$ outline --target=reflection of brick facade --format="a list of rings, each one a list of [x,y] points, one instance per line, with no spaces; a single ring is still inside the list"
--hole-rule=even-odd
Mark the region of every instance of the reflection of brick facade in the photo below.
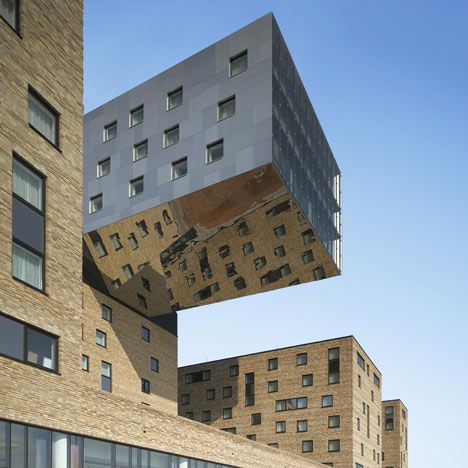
[[[386,400],[382,402],[383,440],[382,448],[383,452],[383,467],[402,468],[408,468],[408,410],[401,400]]]
[[[179,368],[179,415],[189,417],[221,429],[235,429],[236,434],[245,437],[253,437],[262,444],[277,444],[280,448],[321,463],[333,463],[334,467],[346,468],[360,464],[366,467],[381,467],[383,423],[381,419],[381,374],[361,347],[353,337],[341,338],[203,363]],[[307,408],[277,411],[277,401],[307,397]],[[205,381],[186,383],[192,379],[185,376],[205,370]],[[333,407],[322,407],[322,397],[333,395]],[[329,441],[339,440],[339,452],[329,452]],[[339,348],[339,383],[328,383],[338,379],[336,371],[336,348]],[[252,406],[252,386],[246,386],[246,376],[253,372],[253,402]],[[252,415],[261,413],[261,424],[252,424]],[[232,417],[228,419],[223,418],[224,408],[232,408]],[[269,362],[277,358],[277,369],[268,370]],[[307,424],[307,429],[298,433],[298,425]],[[238,370],[238,375],[232,376],[230,372],[232,366]],[[223,397],[223,391],[232,392],[232,397]],[[302,453],[309,448],[310,440],[314,451]],[[335,416],[339,416],[339,427],[329,427],[337,424]],[[293,407],[296,401],[286,403],[287,407]],[[300,359],[306,359],[307,363],[300,365]],[[278,391],[271,391],[276,386]]]

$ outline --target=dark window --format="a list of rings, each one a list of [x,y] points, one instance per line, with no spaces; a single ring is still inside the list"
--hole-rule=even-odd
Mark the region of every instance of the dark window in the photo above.
[[[259,257],[254,260],[255,269],[258,270],[262,269],[265,265],[266,266],[267,261],[265,256],[261,256],[263,257]]]
[[[340,450],[340,440],[338,439],[334,439],[336,440],[329,440],[328,443],[328,451],[331,452],[339,452]]]
[[[131,198],[143,193],[144,189],[144,177],[142,176],[137,178],[133,179],[129,182],[129,198]]]
[[[284,225],[282,225],[275,228],[274,229],[275,236],[278,238],[284,236],[286,233],[286,229]]]
[[[232,387],[230,386],[226,387],[223,387],[223,398],[227,398],[232,397]]]
[[[255,414],[251,414],[251,425],[257,425],[261,424],[261,413],[253,413]]]
[[[285,256],[285,251],[284,246],[279,246],[274,249],[274,252],[275,256],[280,258],[284,256]]]
[[[130,111],[129,124],[130,127],[132,127],[139,124],[143,122],[144,118],[144,106],[142,105]]]
[[[229,245],[223,245],[223,246],[219,248],[219,254],[221,258],[224,258],[230,255],[230,249]]]
[[[386,406],[385,409],[385,430],[393,430],[394,428],[394,407],[392,406]]]
[[[150,330],[147,328],[143,326],[141,328],[141,336],[142,340],[147,341],[145,342],[150,342]]]
[[[225,119],[235,114],[236,109],[236,105],[235,96],[233,96],[225,100],[218,103],[218,121],[224,120]]]
[[[313,385],[313,374],[306,374],[302,376],[302,386],[304,387]]]
[[[240,237],[242,237],[248,235],[250,232],[247,224],[245,223],[247,222],[241,222],[238,227],[238,232]]]
[[[328,350],[328,383],[331,384],[339,383],[340,379],[340,348],[333,348]]]
[[[110,140],[116,137],[117,135],[117,121],[114,121],[104,127],[103,137],[103,141],[105,142]]]
[[[314,269],[314,276],[315,280],[321,280],[326,278],[325,271],[323,267],[319,267],[316,269]]]
[[[232,262],[230,263],[225,265],[226,269],[227,278],[233,276],[237,274],[234,262]]]
[[[146,300],[145,296],[142,295],[137,293],[137,297],[139,306],[145,308],[146,310],[147,306]]]
[[[322,396],[322,407],[332,407],[333,405],[333,395],[324,395],[326,396]]]
[[[157,358],[151,357],[150,362],[150,366],[151,370],[155,372],[159,372],[159,361]]]
[[[102,304],[101,307],[101,313],[102,319],[103,319],[109,322],[112,322],[112,309],[108,306],[104,304]]]
[[[235,434],[236,434],[236,428],[234,427],[230,428],[222,428],[221,430],[228,433]]]
[[[311,440],[305,440],[303,441],[302,442],[302,452],[304,453],[313,452],[313,441]]]
[[[302,256],[303,263],[306,264],[310,263],[314,261],[314,257],[312,252],[313,251],[309,250],[305,252],[304,252]]]
[[[28,101],[29,125],[57,148],[59,145],[59,113],[49,104],[35,91],[31,88],[29,88]]]
[[[142,238],[148,235],[149,233],[147,225],[145,221],[143,220],[136,222],[136,225],[139,231]]]
[[[148,142],[149,141],[145,140],[134,145],[133,150],[133,161],[135,162],[144,159],[148,156]]]
[[[246,373],[245,376],[245,406],[251,406],[255,404],[255,375],[252,371],[251,373]]]
[[[239,366],[237,365],[231,365],[230,368],[230,377],[234,377],[239,375]]]
[[[160,222],[159,221],[154,223],[154,228],[158,237],[158,238],[162,238],[164,234],[163,233],[162,227]]]
[[[163,215],[163,219],[166,225],[170,225],[172,222],[172,220],[167,211],[168,210],[163,210],[162,215]]]
[[[124,274],[127,279],[130,279],[134,274],[133,269],[130,264],[127,264],[122,267],[122,269]]]
[[[247,70],[247,51],[244,51],[230,58],[229,76],[232,77],[246,70]]]
[[[184,413],[185,418],[193,420],[194,418],[194,416],[193,411],[188,411]]]
[[[286,432],[286,421],[277,421],[276,423],[276,427],[275,432],[278,433],[282,433]]]
[[[278,381],[276,380],[272,381],[269,381],[268,384],[268,393],[271,393],[278,392]]]
[[[204,370],[202,371],[201,371],[185,374],[185,382],[186,384],[199,382],[203,381],[207,381],[211,380],[211,371],[209,370]]]
[[[328,416],[328,428],[336,428],[340,427],[340,416],[338,415],[334,415],[336,416]]]
[[[220,140],[207,146],[206,153],[206,162],[207,164],[218,161],[219,160],[223,158],[224,154],[224,144],[223,140]]]
[[[175,144],[179,142],[179,125],[175,126],[165,130],[164,133],[164,137],[163,144],[164,148],[166,148]]]
[[[103,391],[110,392],[112,391],[112,366],[111,364],[104,361],[102,361],[101,364],[101,388]]]
[[[269,371],[278,369],[278,358],[271,358],[269,359],[268,360],[268,367],[267,367]]]
[[[141,392],[149,394],[150,392],[150,381],[149,381],[145,379],[141,379]]]
[[[89,371],[89,356],[85,355],[82,355],[81,366],[82,370],[87,371]]]
[[[181,397],[181,405],[186,405],[190,404],[190,394],[182,394]]]
[[[305,245],[309,245],[311,243],[315,240],[313,232],[311,229],[305,230],[302,234],[303,241]]]
[[[223,419],[231,419],[232,417],[232,408],[223,408]]]
[[[254,248],[252,242],[249,242],[243,245],[243,252],[245,256],[247,256],[254,252]]]
[[[379,389],[380,387],[380,379],[374,372],[374,383]]]
[[[176,180],[186,176],[188,168],[188,162],[187,157],[186,157],[172,163],[172,180]]]
[[[103,160],[98,162],[97,167],[97,176],[98,178],[103,177],[109,174],[110,173],[111,165],[111,158],[107,158]]]
[[[128,240],[130,245],[133,251],[134,250],[138,249],[138,243],[134,233],[132,233],[128,236]]]
[[[190,274],[190,275],[186,277],[186,281],[188,286],[190,287],[194,285],[196,281],[195,275],[194,274]]]
[[[298,420],[296,426],[297,433],[298,432],[307,432],[308,430],[308,420]]]
[[[168,93],[167,98],[167,110],[170,110],[181,105],[183,101],[183,89],[184,88],[180,87],[178,88],[173,90]]]
[[[249,434],[251,435],[246,435],[246,438],[250,440],[256,441],[256,435],[254,434]]]
[[[144,277],[141,277],[142,284],[143,288],[150,292],[151,292],[151,287],[150,283],[148,279]]]
[[[202,410],[202,414],[201,418],[202,422],[207,422],[211,421],[211,411],[209,410],[204,410],[203,412]]]
[[[96,330],[96,344],[102,347],[106,347],[107,345],[107,337],[106,333],[99,330]]]
[[[276,448],[276,450],[279,446],[278,443],[269,443],[267,444],[269,447]]]
[[[280,400],[276,400],[276,411],[284,411],[300,409],[305,409],[308,405],[308,401],[307,397],[301,397],[299,398],[295,398]]]
[[[215,400],[215,389],[207,389],[206,392],[206,400]]]
[[[19,34],[20,4],[19,0],[2,0],[0,3],[0,16],[6,21],[8,25],[12,28]]]
[[[121,249],[123,247],[121,241],[120,242],[120,237],[118,233],[113,233],[115,234],[110,235],[110,238],[114,248],[117,251]]]
[[[300,353],[296,355],[296,365],[299,366],[306,365],[307,363],[307,353]]]
[[[101,239],[97,239],[93,244],[95,248],[99,258],[103,257],[107,255],[108,255],[107,251]]]
[[[291,207],[291,206],[289,201],[284,201],[274,206],[268,210],[266,212],[266,216],[269,220],[270,219],[279,214],[283,212],[285,212],[290,211]]]
[[[234,285],[237,290],[241,290],[246,288],[246,282],[244,278],[243,277],[239,277],[234,280]]]
[[[360,367],[364,370],[365,370],[365,363],[364,359],[358,351],[357,353],[357,362]]]
[[[103,198],[102,193],[101,193],[89,198],[89,214],[93,214],[94,213],[101,210],[103,206]]]

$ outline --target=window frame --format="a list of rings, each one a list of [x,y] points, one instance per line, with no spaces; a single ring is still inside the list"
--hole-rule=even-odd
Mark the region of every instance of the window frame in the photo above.
[[[248,70],[248,49],[245,49],[240,52],[229,58],[229,78],[235,77],[236,76]],[[236,60],[244,56],[245,54],[246,60],[246,68],[234,74],[232,74],[232,63]]]
[[[144,193],[144,177],[143,175],[134,178],[129,181],[128,198],[134,198]],[[141,192],[132,194],[132,188],[137,181],[141,181],[142,183],[142,188]]]
[[[151,342],[151,330],[143,325],[141,327],[140,334],[140,338],[145,342]],[[148,339],[145,339],[143,333],[144,330],[147,331],[147,335]]]
[[[103,210],[103,193],[101,192],[89,197],[88,214],[91,215]],[[101,208],[91,211],[92,202],[97,198],[101,198]]]
[[[60,114],[55,107],[50,104],[39,92],[30,85],[28,85],[28,125],[32,130],[38,134],[43,138],[57,150],[61,153],[60,144]],[[29,114],[29,94],[50,112],[54,115],[55,119],[55,142],[50,140],[30,123]]]
[[[116,138],[117,138],[118,130],[118,124],[117,120],[114,120],[109,123],[104,125],[103,130],[103,143],[110,141]],[[110,138],[108,138],[108,129],[115,125],[116,127],[116,133],[114,137]]]
[[[171,181],[173,182],[177,180],[179,180],[187,176],[188,174],[188,158],[189,157],[185,156],[171,163]],[[186,163],[186,171],[184,175],[177,177],[175,177],[175,169],[176,165],[185,161]]]
[[[217,122],[220,122],[225,120],[235,115],[236,115],[237,108],[236,95],[234,94],[220,101],[218,101],[217,106]],[[220,118],[220,111],[223,105],[224,105],[230,102],[231,101],[235,102],[234,103],[234,112],[226,117]]]
[[[149,154],[149,146],[148,139],[143,139],[133,145],[132,156],[132,162],[135,163],[139,161],[143,160],[147,158]],[[137,156],[138,149],[142,147],[144,144],[146,147],[146,153],[144,156],[138,157]]]
[[[129,128],[132,128],[143,123],[144,123],[144,104],[142,104],[134,108],[129,111]],[[142,110],[143,112],[143,117],[141,121],[142,122],[134,123],[133,122],[133,115],[139,111]]]
[[[107,333],[99,329],[96,329],[95,344],[103,348],[107,348]],[[98,334],[102,334],[104,338],[104,344],[102,344],[98,343]]]
[[[167,92],[166,103],[166,111],[170,111],[176,108],[181,106],[183,103],[183,86],[181,85]],[[180,104],[171,107],[169,106],[170,100],[171,97],[175,94],[179,92],[180,90],[182,93],[182,98]]]
[[[205,164],[212,164],[217,162],[223,159],[224,157],[224,138],[222,138],[215,141],[206,145],[206,151]],[[216,159],[211,159],[210,161],[210,151],[211,149],[220,144],[222,144],[222,155],[220,158]]]
[[[177,124],[165,129],[163,132],[163,148],[165,149],[173,146],[179,143],[180,139],[180,126],[181,125]],[[177,129],[177,141],[174,142],[169,144],[167,138],[169,134]]]
[[[109,156],[97,162],[97,173],[96,175],[97,179],[103,178],[104,177],[110,174],[111,168],[111,157]],[[109,162],[109,172],[105,174],[102,174],[102,170],[101,172],[100,169],[101,168],[103,163],[107,163],[105,162]]]

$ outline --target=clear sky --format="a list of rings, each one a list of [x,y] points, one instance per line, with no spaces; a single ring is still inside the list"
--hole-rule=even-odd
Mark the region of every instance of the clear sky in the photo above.
[[[86,0],[85,5],[85,105],[87,112],[268,12],[273,10],[343,174],[344,271],[342,277],[181,312],[179,316],[179,361],[181,365],[351,334],[355,336],[383,373],[383,395],[385,399],[401,398],[409,408],[410,468],[467,468],[468,404],[468,251],[468,1],[391,1],[235,0],[154,1]]]

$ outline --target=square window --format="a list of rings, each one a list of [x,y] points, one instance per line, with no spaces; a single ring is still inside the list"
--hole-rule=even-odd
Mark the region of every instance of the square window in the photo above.
[[[150,342],[150,330],[147,328],[143,326],[141,328],[141,337],[143,341]]]
[[[176,180],[186,176],[188,168],[188,164],[187,157],[186,157],[172,163],[172,180]]]
[[[302,376],[302,385],[303,387],[312,386],[313,384],[313,374],[306,374]]]
[[[300,353],[296,355],[296,365],[299,366],[306,365],[307,363],[307,353]]]
[[[262,256],[263,257],[256,258],[254,261],[255,269],[258,270],[262,269],[265,265],[266,267],[267,260],[266,262],[266,257]]]
[[[332,407],[333,405],[333,395],[324,395],[326,396],[322,396],[322,407]]]
[[[114,121],[104,127],[103,138],[104,142],[108,141],[116,137],[117,135],[117,121]]]
[[[272,381],[269,381],[268,384],[268,393],[271,393],[278,392],[278,381],[276,380]]]
[[[30,88],[29,90],[28,101],[29,125],[33,128],[46,139],[55,146],[58,147],[59,131],[59,114],[37,93]]]
[[[230,377],[234,377],[239,375],[239,366],[237,365],[231,365],[230,368]]]
[[[193,411],[188,411],[184,413],[185,418],[193,420],[194,418]]]
[[[99,330],[96,330],[96,344],[103,347],[106,347],[107,343],[107,334]]]
[[[232,417],[232,408],[223,408],[223,419],[231,419]]]
[[[145,379],[141,379],[141,392],[149,394],[150,392],[150,381],[149,381]]]
[[[289,264],[287,264],[280,267],[280,273],[281,277],[285,277],[291,274],[291,270]]]
[[[183,102],[183,87],[178,87],[180,88],[174,89],[175,90],[169,92],[167,96],[167,109],[168,111],[175,108],[176,107],[180,106]]]
[[[181,405],[186,405],[190,404],[190,394],[182,394],[181,397]]]
[[[286,421],[277,421],[276,424],[276,433],[282,433],[286,432]]]
[[[112,309],[108,306],[104,304],[102,304],[101,307],[101,313],[102,319],[103,319],[109,322],[112,322]]]
[[[274,253],[276,257],[280,258],[284,256],[285,256],[285,250],[283,246],[279,246],[274,249]]]
[[[130,111],[129,126],[132,127],[139,124],[143,122],[144,118],[144,106],[142,105]]]
[[[229,76],[232,77],[246,70],[247,68],[247,51],[244,51],[239,54],[235,56],[230,58],[230,61]]]
[[[57,338],[35,329],[25,326],[26,336],[25,335],[26,348],[26,361],[33,364],[49,369],[57,370]]]
[[[313,251],[309,250],[305,252],[304,252],[302,256],[303,263],[306,264],[310,263],[314,261],[314,257],[312,252]]]
[[[286,229],[284,225],[282,225],[275,228],[274,229],[274,233],[277,238],[284,236],[286,233]]]
[[[225,258],[230,255],[230,249],[229,245],[223,245],[223,246],[219,248],[219,254],[221,258]]]
[[[204,410],[206,411],[202,411],[202,419],[201,417],[202,422],[207,422],[211,421],[211,411],[209,410]]]
[[[18,0],[3,0],[0,4],[0,16],[19,34],[19,23],[20,11],[19,6],[20,4]]]
[[[254,252],[254,247],[251,241],[243,245],[243,250],[244,256],[247,256]]]
[[[297,427],[296,425],[297,432],[307,432],[308,430],[308,420],[298,420],[297,423]]]
[[[249,228],[246,222],[245,223],[244,221],[239,224],[238,229],[239,236],[242,237],[247,235],[250,233]]]
[[[278,358],[272,358],[268,359],[268,369],[269,371],[278,369]]]
[[[328,416],[328,428],[336,428],[340,427],[340,416],[338,415],[334,415],[336,416]]]
[[[334,439],[336,440],[329,440],[328,443],[328,451],[331,452],[339,452],[340,450],[340,440],[338,439]]]
[[[143,176],[137,178],[130,181],[129,184],[129,196],[130,198],[138,195],[142,193],[143,193],[144,187],[144,181]]]
[[[81,369],[84,371],[89,371],[89,357],[86,355],[82,355],[81,364]]]
[[[138,161],[147,157],[148,155],[148,142],[149,141],[145,140],[134,145],[133,150],[133,162]]]
[[[257,425],[261,424],[261,413],[253,413],[255,414],[251,414],[251,425]]]
[[[302,452],[305,453],[313,452],[313,441],[311,440],[305,440],[303,441],[302,442]]]
[[[246,288],[246,282],[244,278],[243,277],[239,277],[234,280],[234,285],[236,289],[237,290],[241,290]]]
[[[219,160],[223,158],[224,154],[224,144],[223,140],[220,140],[216,142],[208,145],[207,144],[206,155],[206,163],[208,164]]]
[[[231,97],[218,103],[218,121],[224,120],[225,119],[235,114],[236,109],[236,105],[235,96]]]
[[[186,260],[184,260],[180,262],[178,266],[179,271],[186,271],[188,267],[187,264]]]
[[[179,142],[179,125],[175,126],[165,130],[164,133],[163,143],[163,147],[166,148],[175,144]]]
[[[151,371],[155,372],[159,372],[159,361],[157,358],[151,357],[150,361],[150,365]]]
[[[227,277],[229,277],[233,276],[237,274],[235,267],[235,265],[233,262],[225,265]]]
[[[207,389],[206,392],[206,400],[215,400],[215,389]]]
[[[317,280],[321,280],[325,278],[326,278],[325,272],[323,267],[320,267],[314,270],[314,279]]]
[[[107,158],[97,163],[97,176],[98,178],[103,177],[109,174],[110,173],[111,163],[111,158]]]
[[[311,229],[305,230],[302,234],[304,244],[307,245],[311,244],[315,239],[313,232]]]
[[[251,435],[246,435],[246,438],[253,441],[256,441],[256,435],[254,434],[249,434]]]
[[[223,387],[223,398],[227,398],[232,397],[232,387],[230,386],[228,387]]]
[[[103,198],[102,193],[101,193],[90,198],[89,203],[89,213],[91,214],[101,210],[103,206]]]

